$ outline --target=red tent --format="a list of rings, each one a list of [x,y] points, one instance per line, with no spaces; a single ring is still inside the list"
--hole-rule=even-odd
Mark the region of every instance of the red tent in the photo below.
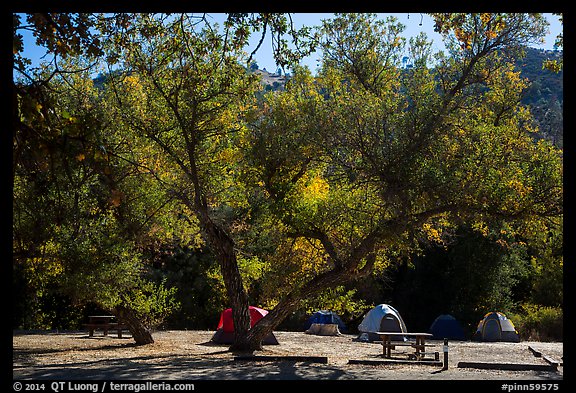
[[[232,309],[228,308],[222,312],[217,329],[211,340],[212,341],[217,343],[232,344],[234,337],[234,327],[232,313]],[[269,312],[268,311],[254,306],[249,306],[250,320],[250,326],[252,327]],[[264,344],[279,344],[275,336],[271,333],[261,342]]]
[[[228,308],[222,312],[219,323],[217,329],[223,329],[224,332],[234,332],[234,327],[232,313],[232,309]],[[250,320],[250,325],[251,327],[268,313],[268,311],[257,307],[249,306]]]

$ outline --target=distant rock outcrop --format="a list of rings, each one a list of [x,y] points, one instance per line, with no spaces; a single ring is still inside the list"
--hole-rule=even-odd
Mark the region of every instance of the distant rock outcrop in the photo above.
[[[265,68],[263,70],[257,69],[253,71],[255,74],[260,75],[262,85],[264,86],[264,89],[268,91],[271,90],[275,91],[280,90],[284,90],[287,78],[286,76],[268,72]]]

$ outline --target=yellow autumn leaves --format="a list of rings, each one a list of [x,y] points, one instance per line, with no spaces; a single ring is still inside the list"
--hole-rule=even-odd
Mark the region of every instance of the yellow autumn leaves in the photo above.
[[[329,186],[325,179],[324,179],[318,175],[313,175],[306,183],[302,189],[302,197],[304,200],[311,201],[325,200],[328,194],[329,190]]]
[[[322,177],[320,173],[309,173],[304,174],[291,193],[291,200],[297,208],[303,212],[305,211],[311,218],[317,211],[319,206],[329,198],[330,187],[327,181]]]
[[[493,13],[481,13],[477,14],[472,14],[466,18],[462,17],[461,14],[455,14],[450,21],[437,17],[437,25],[444,27],[452,27],[455,37],[460,43],[462,49],[470,50],[475,45],[482,48],[484,40],[490,41],[495,39],[500,36],[503,31],[507,26],[505,19],[501,14]]]

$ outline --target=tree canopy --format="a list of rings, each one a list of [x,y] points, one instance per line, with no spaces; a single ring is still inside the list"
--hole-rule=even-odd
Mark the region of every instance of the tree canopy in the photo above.
[[[86,70],[91,58],[106,59],[108,69],[97,86],[85,71],[66,74],[48,67],[35,83],[15,83],[14,194],[16,264],[43,266],[42,277],[64,277],[69,285],[63,285],[77,301],[96,300],[134,322],[132,331],[144,330],[153,323],[142,319],[165,316],[175,307],[172,290],[151,282],[146,262],[159,250],[158,244],[184,247],[207,246],[218,263],[235,324],[235,349],[259,349],[262,339],[308,299],[394,264],[401,254],[425,251],[422,244],[444,244],[464,225],[483,235],[500,229],[509,236],[538,237],[534,234],[558,229],[563,209],[562,152],[545,140],[534,141],[532,114],[520,101],[528,84],[513,67],[526,45],[544,36],[545,22],[540,14],[433,14],[437,31],[446,37],[448,52],[434,54],[424,34],[408,41],[401,37],[403,27],[396,19],[378,20],[374,14],[338,14],[313,30],[294,32],[285,16],[274,14],[230,14],[222,29],[203,18],[188,15],[120,14],[109,17],[80,16],[66,21],[52,15],[41,20],[67,26],[49,35],[41,22],[38,28],[49,50],[72,60],[56,63],[56,69]],[[250,70],[251,55],[242,51],[249,33],[269,27],[277,34],[310,39],[299,52],[287,52],[278,38],[278,57],[294,68],[285,90],[259,94],[258,76]],[[267,299],[270,313],[251,329],[247,305],[257,293]],[[316,47],[322,52],[321,67],[317,76],[296,64],[299,55]],[[68,48],[59,48],[57,35],[76,34],[82,39]],[[106,35],[101,39],[90,36],[84,26],[91,23]],[[405,52],[414,60],[411,68],[399,67]],[[110,289],[87,289],[109,282]],[[57,209],[42,208],[49,202]],[[19,58],[15,67],[26,66]]]

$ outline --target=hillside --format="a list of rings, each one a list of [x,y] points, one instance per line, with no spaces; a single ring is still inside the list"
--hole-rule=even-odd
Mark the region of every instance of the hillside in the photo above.
[[[527,78],[532,82],[532,86],[528,89],[522,102],[527,105],[535,103],[542,99],[547,101],[552,100],[557,100],[563,103],[563,72],[555,73],[546,69],[542,69],[542,65],[545,60],[553,60],[562,59],[562,51],[550,51],[531,48],[526,48],[526,54],[525,58],[518,61],[517,66],[521,72],[522,76]]]
[[[552,60],[561,58],[563,53],[556,51],[548,51],[531,48],[526,48],[526,57],[516,63],[523,77],[527,78],[532,82],[530,86],[525,92],[522,102],[525,105],[529,106],[536,120],[540,132],[534,136],[538,139],[546,138],[559,147],[563,147],[563,72],[556,73],[542,68],[543,62],[548,59]]]
[[[267,91],[271,90],[275,91],[279,90],[283,90],[286,83],[286,76],[281,75],[274,73],[268,72],[265,67],[263,70],[257,69],[253,72],[261,76],[261,82],[264,86],[264,89]]]

